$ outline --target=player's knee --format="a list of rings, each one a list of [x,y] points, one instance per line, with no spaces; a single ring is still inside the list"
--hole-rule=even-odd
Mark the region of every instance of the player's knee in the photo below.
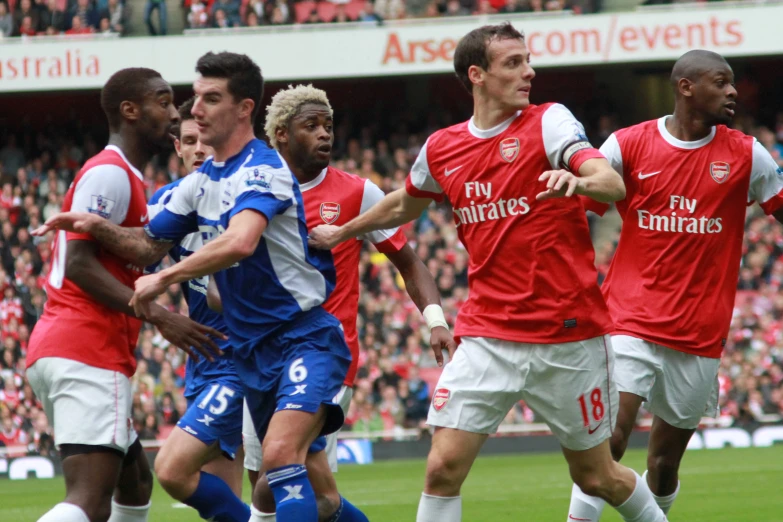
[[[86,503],[87,505],[81,506],[83,510],[91,522],[107,522],[111,515],[111,496],[107,498],[95,499]]]
[[[572,472],[572,478],[574,482],[586,495],[604,498],[606,495],[607,484],[605,478],[596,473],[576,473]]]
[[[611,437],[610,442],[611,453],[614,460],[618,462],[622,459],[627,448],[628,441],[624,432],[618,427],[614,431]]]
[[[306,455],[306,448],[299,448],[294,441],[277,439],[273,440],[266,439],[263,445],[263,457],[266,469],[273,469],[297,463],[303,463]]]
[[[155,460],[154,469],[159,482],[164,489],[171,494],[172,490],[177,488],[185,479],[182,472],[183,467],[178,465],[176,461],[168,456],[165,452],[161,452]]]
[[[458,495],[461,486],[462,478],[460,471],[462,467],[458,458],[433,451],[429,455],[427,464],[426,491],[429,494],[435,494],[441,496],[454,496]]]
[[[680,463],[680,459],[675,458],[667,455],[648,455],[647,465],[648,469],[652,476],[657,477],[661,483],[668,483],[675,479],[677,476]]]

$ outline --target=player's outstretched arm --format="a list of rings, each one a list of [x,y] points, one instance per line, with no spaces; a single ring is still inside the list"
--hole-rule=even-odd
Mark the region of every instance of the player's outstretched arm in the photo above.
[[[312,247],[322,249],[330,249],[342,242],[376,230],[395,228],[407,223],[419,217],[433,200],[428,198],[417,198],[408,194],[405,188],[401,188],[387,195],[370,209],[341,227],[329,225],[321,225],[310,231],[308,242]]]
[[[620,200],[625,198],[625,186],[622,178],[609,164],[606,159],[598,158],[593,158],[584,162],[579,168],[579,177],[566,170],[554,170],[545,172],[539,177],[539,181],[546,183],[545,190],[536,196],[536,200],[542,200],[563,197],[571,197],[575,195],[585,196],[603,203],[608,203]]]
[[[254,253],[268,222],[262,213],[248,209],[240,212],[232,217],[225,232],[188,257],[168,268],[156,273],[137,279],[135,286],[135,291],[131,303],[138,316],[146,315],[150,301],[162,293],[168,286],[211,274],[228,268]]]
[[[452,358],[456,345],[448,327],[441,305],[439,291],[432,275],[410,246],[406,244],[403,248],[396,252],[385,253],[389,259],[399,271],[405,283],[407,292],[413,301],[424,316],[431,333],[430,343],[439,367],[443,365],[443,350],[447,350]]]
[[[134,311],[128,304],[133,294],[132,290],[114,277],[97,259],[98,243],[86,240],[70,240],[67,245],[65,276],[99,303],[107,307],[135,317]],[[197,356],[191,346],[207,358],[213,361],[212,353],[219,354],[220,349],[209,336],[224,338],[223,334],[209,327],[198,324],[179,314],[174,314],[157,305],[150,307],[149,312],[144,318],[156,326],[167,340],[193,356]]]
[[[223,313],[222,300],[218,289],[217,284],[213,276],[210,276],[207,291],[207,303],[209,308],[214,311],[218,313]]]
[[[45,224],[33,231],[31,235],[43,235],[52,230],[63,230],[80,233],[87,233],[93,236],[105,249],[137,266],[149,266],[161,260],[172,247],[172,242],[156,241],[148,237],[142,228],[128,228],[117,225],[95,214],[82,212],[63,212],[48,219]]]

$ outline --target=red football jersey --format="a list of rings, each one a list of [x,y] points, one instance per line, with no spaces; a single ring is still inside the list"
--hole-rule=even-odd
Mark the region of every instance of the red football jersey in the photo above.
[[[90,235],[69,233],[60,230],[53,245],[54,257],[46,285],[48,298],[43,314],[32,332],[27,359],[28,367],[42,357],[59,357],[75,360],[91,366],[120,372],[131,378],[136,368],[134,353],[142,321],[99,304],[65,276],[67,240],[94,240]],[[92,212],[125,227],[139,227],[145,225],[148,219],[142,174],[128,162],[120,149],[111,145],[85,163],[66,194],[62,211]],[[142,275],[142,270],[100,248],[98,255],[99,262],[116,278],[128,287],[133,288],[135,280]]]
[[[538,178],[544,171],[567,168],[575,173],[587,159],[603,157],[588,142],[582,126],[564,106],[557,104],[533,105],[492,129],[482,130],[475,127],[472,120],[435,132],[427,141],[413,167],[406,183],[407,192],[414,197],[427,197],[439,200],[445,195],[453,207],[458,234],[469,255],[468,277],[469,297],[459,310],[454,336],[479,336],[525,343],[549,344],[570,342],[597,337],[611,331],[611,321],[597,282],[593,248],[582,204],[577,198],[561,198],[539,201],[534,197],[546,187]]]
[[[624,176],[627,194],[625,200],[615,203],[623,221],[620,239],[602,288],[615,324],[615,333],[631,335],[687,353],[714,358],[720,358],[729,330],[737,285],[747,204],[757,201],[768,215],[783,206],[783,172],[765,149],[753,138],[724,126],[716,126],[708,137],[695,142],[683,142],[671,135],[665,127],[665,117],[621,130],[612,135],[601,148],[613,167]],[[602,214],[608,206],[589,201],[585,206]]]
[[[357,326],[359,291],[359,264],[363,240],[367,240],[373,243],[380,253],[394,253],[403,248],[407,242],[403,233],[398,229],[376,231],[355,239],[343,242],[332,250],[337,279],[335,289],[323,307],[338,319],[343,326],[346,341],[351,351],[352,362],[345,380],[345,385],[352,386],[357,372],[359,353]],[[308,229],[324,224],[343,225],[366,211],[382,199],[385,194],[373,182],[328,166],[312,181],[300,185],[304,204]]]

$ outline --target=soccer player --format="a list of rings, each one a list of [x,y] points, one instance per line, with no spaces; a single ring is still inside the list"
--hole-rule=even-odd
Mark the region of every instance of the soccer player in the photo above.
[[[300,85],[277,92],[268,108],[265,130],[272,146],[278,150],[300,183],[308,227],[313,228],[319,224],[344,224],[364,212],[383,198],[383,192],[372,182],[329,166],[333,141],[333,112],[325,91],[310,86]],[[324,307],[341,321],[352,357],[351,366],[344,383],[347,388],[344,403],[346,407],[350,402],[359,356],[359,346],[356,325],[358,311],[359,283],[358,265],[364,239],[372,242],[379,251],[385,254],[402,275],[407,292],[426,318],[431,331],[431,343],[440,364],[443,349],[453,351],[454,345],[444,317],[436,284],[426,267],[417,256],[399,229],[389,229],[369,233],[358,240],[343,243],[332,250],[337,276],[337,286]],[[329,509],[325,516],[341,509],[344,517],[337,520],[358,520],[346,518],[347,500],[342,507],[331,472],[337,470],[336,432],[327,437],[326,451],[308,454],[308,470],[317,495]],[[255,484],[262,463],[260,445],[247,418],[243,429],[246,455],[245,466],[249,471],[251,483]],[[274,514],[265,514],[263,509],[256,513],[258,522],[274,521]]]
[[[174,242],[199,229],[207,242],[201,249],[169,268],[138,279],[132,303],[138,313],[145,313],[151,300],[173,284],[213,274],[223,303],[223,316],[229,330],[234,363],[241,380],[257,434],[263,442],[265,476],[274,495],[278,522],[314,522],[318,520],[317,502],[304,463],[308,449],[319,436],[331,433],[340,428],[345,417],[340,405],[340,394],[351,360],[339,321],[320,307],[334,289],[335,272],[331,254],[307,248],[307,229],[298,182],[278,154],[253,136],[253,124],[261,101],[263,82],[259,67],[247,56],[227,52],[202,56],[196,65],[200,76],[194,84],[196,99],[193,110],[201,141],[214,148],[214,155],[198,171],[186,177],[172,193],[171,199],[140,234],[124,231],[103,239],[103,245],[144,266],[161,259]],[[100,223],[87,214],[71,213],[48,220],[50,227],[89,230]],[[260,505],[263,491],[256,487],[253,504]]]
[[[223,354],[213,362],[203,359],[187,359],[185,396],[190,406],[168,438],[155,459],[155,473],[163,488],[174,498],[194,508],[206,519],[216,516],[218,520],[229,520],[233,522],[247,522],[250,516],[250,508],[241,501],[242,485],[242,408],[244,393],[232,360],[228,341],[218,341]],[[199,137],[198,125],[191,113],[195,101],[192,97],[179,108],[180,121],[175,147],[188,172],[194,172],[213,152],[212,148],[202,143]],[[186,298],[191,319],[228,334],[223,318],[207,306],[208,277],[192,279],[182,284],[183,293]],[[192,233],[169,250],[169,255],[176,263],[204,246],[201,233]],[[174,190],[185,178],[160,188],[148,202],[149,219],[154,218],[171,198]],[[220,504],[219,509],[225,513],[215,513],[215,504]]]
[[[146,521],[152,484],[148,463],[131,424],[131,377],[135,370],[134,351],[142,322],[128,305],[134,281],[141,275],[141,269],[101,249],[89,234],[59,231],[54,244],[54,260],[46,284],[48,299],[42,316],[32,332],[27,359],[27,376],[34,391],[42,402],[61,453],[66,484],[66,499],[40,518],[39,522],[105,522],[111,516],[111,522]],[[89,212],[93,218],[125,227],[137,227],[147,222],[146,200],[141,171],[153,155],[165,149],[170,142],[170,129],[177,120],[171,87],[152,69],[134,68],[121,70],[110,78],[101,92],[101,104],[110,125],[109,146],[84,164],[65,196],[63,211]],[[208,355],[207,345],[219,350],[206,334],[221,336],[219,332],[157,306],[150,307],[144,318],[155,325],[169,341],[192,354],[191,346]]]
[[[717,415],[718,386],[717,375],[732,316],[742,250],[742,241],[747,203],[758,202],[765,213],[783,222],[783,171],[756,139],[726,127],[733,118],[737,94],[732,69],[721,55],[698,49],[685,54],[674,65],[670,80],[676,96],[673,115],[635,125],[612,134],[600,149],[617,171],[623,174],[627,189],[626,198],[616,203],[623,222],[619,243],[602,289],[615,324],[612,340],[616,355],[615,377],[620,394],[618,422],[611,440],[613,456],[619,460],[623,455],[641,403],[654,415],[648,449],[646,480],[663,512],[668,512],[679,492],[678,468],[689,441],[703,416]],[[598,521],[605,504],[574,487],[569,514],[571,520]],[[609,207],[588,201],[587,208],[602,214]]]
[[[547,423],[560,442],[574,482],[611,503],[626,521],[659,522],[666,519],[639,475],[612,460],[608,442],[615,419],[617,394],[611,380],[613,357],[607,334],[612,329],[608,311],[596,282],[592,245],[582,204],[575,194],[605,201],[621,200],[625,194],[621,178],[587,141],[582,126],[562,104],[530,105],[529,95],[533,73],[523,35],[509,24],[483,26],[467,34],[459,43],[454,58],[456,75],[474,97],[474,114],[471,120],[434,133],[422,149],[403,188],[390,194],[370,210],[343,226],[321,225],[309,233],[313,246],[328,249],[347,239],[414,220],[434,200],[450,199],[460,239],[469,253],[469,297],[460,310],[454,331],[460,345],[438,381],[427,421],[436,428],[428,461],[424,493],[419,504],[418,522],[452,522],[461,520],[460,488],[488,434],[494,432],[512,406],[522,398]]]

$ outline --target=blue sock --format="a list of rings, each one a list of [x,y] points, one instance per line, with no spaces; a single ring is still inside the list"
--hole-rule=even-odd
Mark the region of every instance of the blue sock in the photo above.
[[[341,504],[337,511],[327,522],[370,522],[366,515],[353,505],[349,501],[343,497],[341,497]]]
[[[277,468],[266,472],[268,483],[275,499],[276,509],[276,518],[278,522],[318,522],[318,509],[315,495],[308,478],[306,466],[295,464]]]
[[[250,518],[250,508],[240,500],[223,480],[212,474],[201,472],[199,482],[196,490],[184,503],[196,509],[201,517],[206,520],[212,519],[216,522],[247,522]]]

